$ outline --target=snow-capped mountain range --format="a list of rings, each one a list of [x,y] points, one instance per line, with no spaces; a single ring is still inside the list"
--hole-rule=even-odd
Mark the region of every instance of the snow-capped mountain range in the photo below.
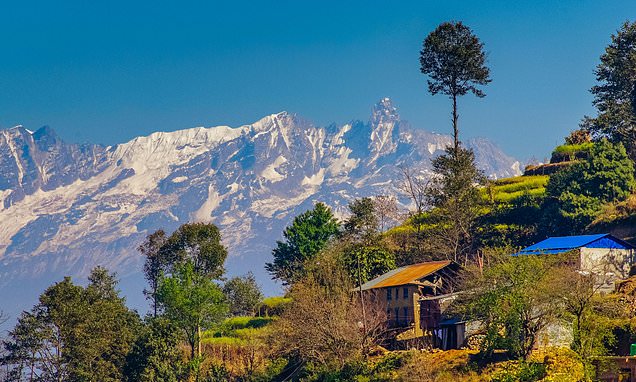
[[[40,282],[48,283],[64,275],[83,276],[98,263],[118,272],[120,276],[140,279],[141,259],[135,249],[145,235],[159,228],[170,232],[187,221],[211,221],[219,226],[230,251],[228,266],[232,273],[244,273],[251,269],[267,283],[262,269],[283,229],[295,215],[310,208],[317,201],[323,201],[341,213],[352,198],[380,194],[399,194],[399,166],[405,164],[428,172],[431,158],[439,154],[451,141],[450,137],[414,128],[400,119],[391,101],[387,97],[376,104],[369,122],[355,121],[342,125],[318,127],[296,115],[285,112],[270,115],[252,124],[234,128],[223,126],[154,133],[115,146],[66,144],[48,126],[32,132],[21,126],[0,131],[0,302],[24,288],[25,282],[39,282],[33,296],[41,292]],[[484,138],[467,142],[474,150],[480,167],[491,177],[519,175],[519,163]]]

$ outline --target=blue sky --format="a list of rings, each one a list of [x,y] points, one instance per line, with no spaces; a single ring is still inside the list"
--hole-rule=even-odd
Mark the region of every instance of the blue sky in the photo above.
[[[275,1],[243,2],[85,2],[5,2],[0,13],[0,33],[3,37],[0,64],[0,128],[21,124],[31,129],[50,124],[66,141],[114,144],[155,131],[224,124],[235,126],[256,121],[263,116],[283,110],[298,113],[320,125],[368,118],[372,105],[385,95],[394,99],[403,118],[424,129],[450,133],[450,104],[446,98],[427,94],[425,77],[419,73],[418,54],[423,38],[443,20],[463,20],[485,43],[493,80],[484,99],[467,96],[460,100],[460,138],[479,136],[491,138],[507,152],[522,159],[543,159],[584,116],[594,113],[588,88],[594,85],[594,69],[605,46],[624,20],[636,20],[636,1],[453,2],[449,1],[378,2],[374,1]]]

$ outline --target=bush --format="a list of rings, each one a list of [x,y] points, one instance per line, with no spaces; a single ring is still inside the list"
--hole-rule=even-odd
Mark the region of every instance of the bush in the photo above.
[[[582,230],[598,216],[601,211],[602,204],[625,200],[630,194],[635,185],[633,163],[628,157],[624,147],[620,144],[613,144],[605,139],[593,145],[587,159],[576,164],[551,176],[546,191],[551,200],[557,201],[558,212],[565,221],[561,225],[569,228],[570,232],[576,232]]]
[[[241,316],[236,317],[232,317],[225,320],[222,324],[222,328],[229,330],[233,330],[249,328],[259,328],[264,326],[272,322],[274,318],[268,317],[257,317]]]
[[[552,153],[551,159],[551,163],[556,163],[568,161],[579,160],[587,158],[595,143],[589,142],[577,144],[567,144],[556,147]]]
[[[303,380],[309,382],[309,381],[324,382],[342,382],[346,381],[357,382],[383,382],[394,381],[398,370],[412,357],[409,353],[388,353],[380,358],[370,359],[365,361],[359,360],[350,361],[339,369],[337,369],[311,364],[305,370],[306,376]]]
[[[525,362],[510,361],[503,363],[505,364],[504,369],[493,373],[492,382],[530,382],[539,381],[546,377],[546,366],[541,363],[531,362],[527,363]]]
[[[258,308],[258,315],[267,317],[272,316],[280,316],[284,311],[292,302],[291,298],[284,297],[280,296],[270,297],[264,299],[261,303]]]

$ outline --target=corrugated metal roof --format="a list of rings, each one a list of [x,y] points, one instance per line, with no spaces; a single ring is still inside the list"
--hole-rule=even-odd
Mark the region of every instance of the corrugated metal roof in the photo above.
[[[583,247],[604,248],[620,248],[631,249],[633,246],[609,234],[597,234],[593,235],[582,235],[574,236],[552,237],[530,246],[523,249],[517,253],[512,256],[542,254],[554,254],[563,253]]]
[[[595,235],[564,236],[562,237],[551,237],[540,242],[523,249],[526,250],[556,249],[573,249],[582,247],[587,244],[602,238],[609,235],[607,234],[597,234]]]
[[[429,275],[451,264],[451,261],[447,260],[445,261],[438,261],[414,264],[398,268],[382,275],[362,285],[363,290],[412,284],[416,282],[420,279]]]

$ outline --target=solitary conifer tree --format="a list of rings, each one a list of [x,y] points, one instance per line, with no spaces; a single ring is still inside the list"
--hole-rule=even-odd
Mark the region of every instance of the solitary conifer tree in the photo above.
[[[479,98],[486,96],[477,86],[487,84],[491,82],[489,69],[486,65],[486,55],[483,50],[483,45],[476,35],[472,33],[471,29],[460,22],[444,22],[426,37],[423,43],[423,48],[420,53],[421,72],[429,77],[428,82],[429,92],[433,95],[440,93],[448,95],[453,100],[453,110],[452,114],[454,147],[456,153],[459,147],[458,128],[457,97],[471,92]]]

